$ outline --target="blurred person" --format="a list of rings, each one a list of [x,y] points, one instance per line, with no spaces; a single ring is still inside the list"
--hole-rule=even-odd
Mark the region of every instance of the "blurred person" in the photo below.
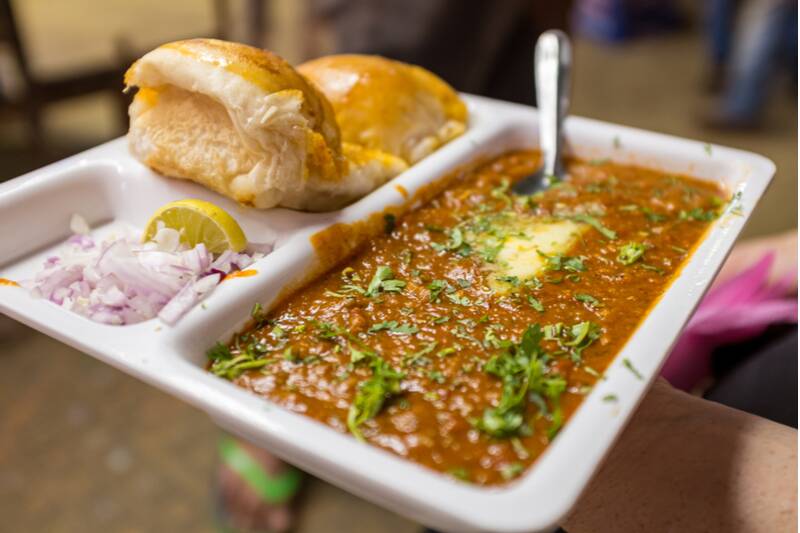
[[[506,0],[494,3],[476,0],[313,0],[315,16],[333,29],[336,36],[335,53],[375,54],[418,65],[434,72],[458,90],[490,97],[532,105],[535,101],[532,73],[533,44],[541,32],[553,28],[566,30],[572,2],[532,2],[528,0]]]
[[[709,41],[710,61],[710,70],[707,81],[707,89],[713,94],[719,94],[723,89],[727,75],[735,18],[739,4],[739,0],[709,0],[706,21],[706,27]]]
[[[797,0],[747,0],[742,3],[730,50],[730,69],[724,93],[712,112],[703,120],[707,127],[723,129],[733,128],[737,129],[758,127],[761,122],[761,113],[767,98],[770,85],[782,63],[788,65],[795,80],[797,75]],[[714,4],[719,6],[718,17],[730,16],[731,0],[714,0]],[[726,54],[728,46],[723,30],[719,30],[718,51],[722,60]],[[724,20],[717,23],[724,24]]]

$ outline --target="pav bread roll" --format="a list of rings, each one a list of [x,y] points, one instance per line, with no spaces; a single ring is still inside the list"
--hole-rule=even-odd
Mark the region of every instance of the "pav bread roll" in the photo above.
[[[339,129],[331,105],[321,93],[290,65],[274,53],[244,45],[211,39],[195,39],[165,44],[148,53],[134,63],[125,75],[125,85],[139,88],[130,109],[129,145],[133,155],[155,170],[172,177],[194,181],[247,205],[264,208],[280,205],[292,208],[319,211],[337,208],[365,194],[403,170],[404,162],[378,154],[373,157],[362,149],[355,149],[348,160],[342,152]]]
[[[453,88],[437,76],[423,68],[377,56],[363,55],[332,55],[309,61],[299,66],[298,70],[318,86],[332,104],[335,111],[343,142],[350,143],[372,150],[378,150],[401,158],[410,165],[420,160],[465,131],[467,123],[467,108]]]

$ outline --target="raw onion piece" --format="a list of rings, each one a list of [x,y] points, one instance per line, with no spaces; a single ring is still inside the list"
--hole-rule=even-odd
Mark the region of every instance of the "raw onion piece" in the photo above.
[[[258,250],[250,253],[236,253],[228,250],[215,258],[202,243],[190,248],[180,242],[180,234],[175,230],[161,226],[151,242],[143,243],[131,232],[98,242],[88,234],[89,226],[82,218],[74,216],[70,225],[75,234],[68,239],[58,255],[49,257],[34,278],[22,283],[36,296],[45,298],[65,308],[98,322],[114,325],[135,324],[155,317],[172,326],[195,305],[207,297],[226,275],[245,268],[269,252],[269,248],[259,244]]]

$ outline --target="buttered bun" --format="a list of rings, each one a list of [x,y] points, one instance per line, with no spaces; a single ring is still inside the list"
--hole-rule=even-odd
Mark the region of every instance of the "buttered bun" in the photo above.
[[[245,204],[263,208],[279,205],[297,209],[316,210],[335,209],[367,193],[405,168],[403,161],[367,151],[362,147],[350,147],[343,151],[334,111],[325,96],[286,62],[275,54],[248,46],[210,39],[194,39],[166,44],[148,53],[134,63],[125,75],[125,85],[139,88],[130,109],[129,143],[133,155],[155,170],[173,177],[194,181]]]
[[[415,163],[465,131],[467,122],[467,109],[452,87],[430,72],[422,68],[378,56],[360,55],[332,55],[309,61],[299,66],[298,70],[318,86],[333,105],[343,141],[372,150],[379,150],[403,159],[407,164]]]

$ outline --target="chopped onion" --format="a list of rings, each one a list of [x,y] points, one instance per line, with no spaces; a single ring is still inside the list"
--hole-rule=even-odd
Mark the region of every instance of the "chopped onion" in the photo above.
[[[131,324],[158,317],[165,323],[173,325],[194,306],[208,296],[227,274],[245,268],[271,250],[260,245],[259,252],[241,253],[226,251],[215,258],[202,243],[192,248],[181,243],[179,233],[173,229],[160,227],[151,242],[140,243],[136,235],[129,233],[98,242],[89,235],[89,226],[81,216],[74,215],[69,225],[74,234],[68,239],[58,255],[48,257],[34,278],[23,282],[35,296],[45,298],[67,309],[101,323],[116,325]]]

